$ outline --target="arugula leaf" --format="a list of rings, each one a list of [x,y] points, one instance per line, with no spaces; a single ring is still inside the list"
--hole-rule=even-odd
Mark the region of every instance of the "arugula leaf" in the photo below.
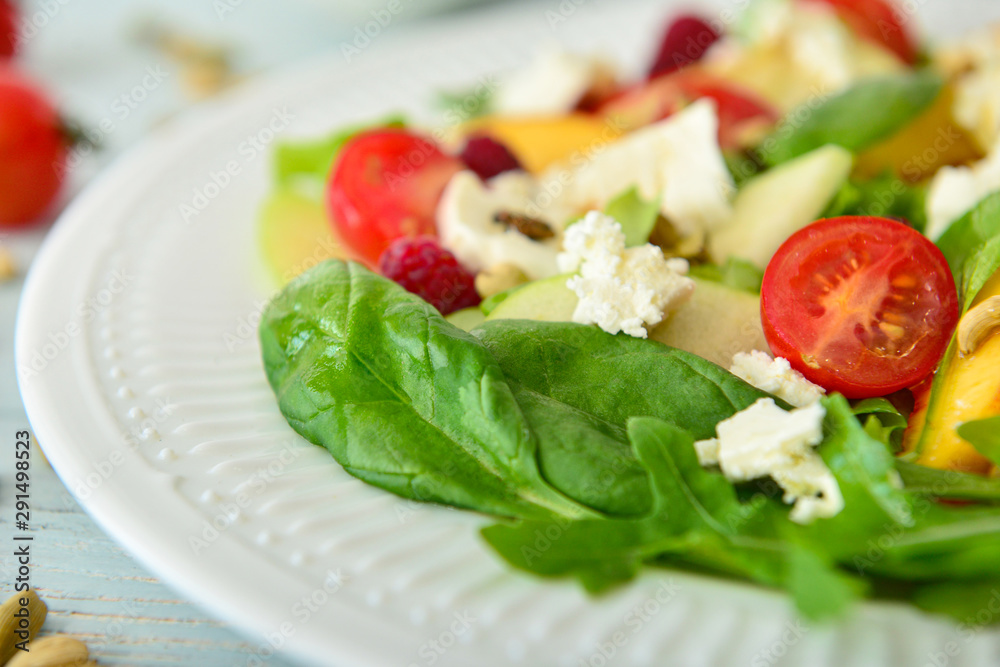
[[[311,442],[324,446],[352,476],[407,498],[450,504],[502,516],[529,517],[596,515],[548,486],[537,467],[537,443],[497,362],[477,339],[447,322],[434,308],[397,285],[352,262],[328,261],[301,275],[266,307],[259,330],[265,369],[283,414],[292,427]]]
[[[273,160],[273,171],[275,180],[279,186],[286,186],[298,181],[307,181],[313,186],[317,180],[322,184],[326,179],[339,152],[348,141],[361,132],[379,127],[396,128],[405,127],[405,121],[402,116],[395,115],[386,118],[381,122],[370,124],[361,124],[342,129],[322,139],[310,141],[284,142],[277,144]]]
[[[922,113],[939,95],[944,83],[939,76],[929,71],[925,70],[910,73],[872,78],[861,81],[841,94],[818,103],[810,102],[791,113],[758,148],[759,155],[766,164],[775,166],[828,144],[837,144],[856,153],[868,148],[893,135]]]
[[[691,267],[690,276],[721,283],[725,286],[759,295],[764,272],[753,263],[736,257],[730,257],[723,265],[709,264],[702,264]]]
[[[862,400],[855,403],[852,408],[853,413],[862,419],[866,433],[873,438],[889,447],[894,452],[901,452],[903,434],[908,424],[908,419],[891,402],[884,398],[872,398]]]
[[[977,451],[988,459],[995,465],[1000,465],[1000,416],[967,422],[957,428],[958,435],[970,443]]]
[[[1000,480],[949,470],[942,470],[897,459],[895,464],[907,492],[945,498],[994,502],[1000,502]]]
[[[890,172],[864,182],[852,179],[845,183],[820,217],[827,218],[858,215],[865,216],[893,217],[904,219],[917,230],[924,231],[927,222],[926,207],[927,184],[910,185]]]
[[[895,460],[887,448],[867,434],[859,423],[846,399],[837,394],[821,399],[827,412],[824,424],[824,440],[819,449],[820,455],[837,480],[844,502],[844,509],[835,516],[802,528],[802,533],[816,545],[823,545],[829,554],[837,560],[849,559],[856,552],[864,552],[868,547],[867,542],[871,537],[884,531],[887,525],[905,527],[913,525],[912,499],[900,489],[894,466]]]
[[[646,201],[642,199],[636,187],[632,187],[612,199],[606,204],[604,212],[621,224],[626,241],[626,246],[630,247],[642,245],[647,243],[659,216],[660,204],[659,198],[650,201]]]
[[[783,548],[776,542],[739,536],[737,527],[746,525],[745,512],[732,486],[719,474],[702,469],[695,454],[691,435],[666,422],[653,418],[636,418],[628,422],[628,432],[635,456],[648,472],[654,504],[649,516],[639,519],[560,521],[524,521],[517,524],[500,524],[483,529],[483,537],[514,567],[546,576],[576,576],[591,592],[597,592],[633,577],[643,562],[672,555],[685,562],[751,578],[774,585],[783,579]]]
[[[850,577],[838,569],[834,563],[813,549],[806,548],[793,542],[788,558],[788,570],[786,585],[793,598],[800,613],[807,618],[814,621],[824,621],[842,616],[866,588],[856,577]]]
[[[971,210],[949,226],[937,241],[938,246],[946,257],[958,284],[964,306],[963,312],[967,310],[985,284],[1000,267],[1000,191],[984,199]]]
[[[608,334],[595,327],[581,324],[516,320],[492,320],[471,331],[490,351],[511,383],[546,396],[624,429],[631,416],[654,416],[689,431],[698,439],[714,438],[716,424],[768,395],[723,369],[699,357],[649,340]]]

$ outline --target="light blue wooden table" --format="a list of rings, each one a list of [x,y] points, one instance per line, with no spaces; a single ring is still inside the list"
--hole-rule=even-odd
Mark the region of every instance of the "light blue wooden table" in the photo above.
[[[252,73],[279,68],[299,59],[332,50],[355,29],[353,23],[327,14],[316,2],[217,0],[36,0],[24,3],[33,28],[20,64],[45,83],[63,111],[86,127],[98,127],[102,120],[111,120],[114,129],[103,137],[104,148],[74,170],[69,195],[81,188],[113,158],[139,140],[159,122],[191,104],[181,94],[176,67],[157,52],[139,44],[133,37],[139,25],[154,17],[183,33],[233,46],[239,71]],[[86,641],[99,664],[150,667],[170,664],[212,666],[244,665],[261,640],[242,636],[168,589],[102,532],[75,501],[37,452],[33,456],[31,498],[34,535],[32,582],[51,610],[42,633],[67,633]],[[15,254],[21,275],[0,285],[0,461],[0,538],[10,545],[13,498],[14,433],[29,428],[15,380],[13,353],[15,315],[25,272],[44,238],[45,228],[0,236],[0,244]],[[149,67],[162,67],[169,75],[126,114],[114,102],[141,83]],[[12,593],[14,562],[7,548],[0,558],[0,594],[5,599]],[[272,667],[292,664],[276,657],[267,662]]]

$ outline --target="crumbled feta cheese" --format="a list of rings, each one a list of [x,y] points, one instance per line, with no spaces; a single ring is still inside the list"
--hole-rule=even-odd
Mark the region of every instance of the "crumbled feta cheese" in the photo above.
[[[602,209],[607,202],[633,186],[645,200],[660,199],[662,214],[671,222],[682,237],[719,228],[729,222],[732,212],[730,201],[736,189],[717,142],[718,122],[714,100],[702,99],[669,118],[633,132],[595,152],[592,158],[568,171],[563,167],[557,167],[541,177],[550,192],[564,190],[565,199],[580,210]]]
[[[701,441],[694,444],[702,465],[718,465],[728,480],[735,482],[749,481],[769,476],[784,489],[783,501],[794,505],[789,518],[799,523],[809,523],[818,518],[830,518],[843,510],[844,502],[837,481],[814,448],[823,440],[822,426],[826,411],[819,402],[788,412],[778,407],[773,399],[765,398],[717,425],[717,439]]]
[[[496,113],[504,115],[556,115],[571,112],[590,90],[614,78],[609,65],[599,59],[566,52],[561,50],[548,50],[540,53],[532,64],[508,77],[498,89],[493,100],[493,108]]]
[[[665,258],[660,248],[651,244],[630,248],[625,248],[625,238],[619,223],[603,213],[592,211],[565,231],[565,250],[558,257],[558,266],[562,272],[580,271],[567,281],[567,287],[580,297],[572,318],[575,322],[597,325],[606,332],[614,334],[622,331],[631,336],[644,338],[648,335],[644,325],[652,326],[662,321],[665,315],[688,300],[695,289],[694,281],[685,276],[689,266],[685,260]]]
[[[988,195],[1000,189],[1000,141],[984,160],[967,167],[942,167],[933,178],[927,195],[927,208],[928,220],[925,234],[933,240],[937,240],[952,223],[956,221]]]
[[[788,360],[780,357],[773,359],[766,353],[756,350],[749,353],[741,352],[734,356],[730,372],[759,389],[774,395],[796,407],[804,407],[820,400],[825,394],[824,389],[806,379],[802,374],[792,368]]]
[[[486,185],[472,171],[462,171],[454,175],[443,192],[437,212],[437,225],[442,245],[453,253],[466,268],[476,272],[501,264],[510,264],[520,269],[532,280],[556,276],[556,259],[559,249],[561,230],[564,222],[572,216],[574,211],[549,198],[544,208],[537,203],[542,200],[538,182],[531,175],[521,172],[506,172],[495,177]],[[529,215],[548,224],[556,234],[551,239],[533,240],[514,229],[495,220],[496,214],[502,211]]]

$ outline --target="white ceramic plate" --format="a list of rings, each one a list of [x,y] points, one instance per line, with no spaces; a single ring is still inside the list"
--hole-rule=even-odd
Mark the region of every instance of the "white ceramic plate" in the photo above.
[[[608,665],[924,665],[954,641],[960,650],[948,665],[997,665],[1000,639],[994,631],[975,633],[970,641],[948,624],[897,605],[867,604],[842,626],[812,630],[799,625],[782,595],[716,580],[658,570],[600,600],[589,599],[573,584],[540,581],[508,571],[478,540],[479,516],[406,502],[349,478],[326,453],[297,437],[279,415],[261,369],[255,327],[267,290],[260,281],[253,236],[256,207],[269,186],[269,158],[248,141],[314,134],[396,110],[427,111],[436,89],[471,85],[486,73],[522,62],[547,39],[605,50],[631,68],[640,65],[665,13],[664,3],[553,3],[490,11],[485,20],[465,19],[400,39],[390,46],[375,44],[347,68],[338,57],[246,89],[166,129],[105,174],[74,204],[54,230],[33,269],[24,296],[17,337],[17,356],[22,393],[34,431],[61,478],[105,529],[172,585],[259,640],[259,660],[280,649],[309,662],[344,667],[451,665],[489,667],[516,664],[576,667]]]

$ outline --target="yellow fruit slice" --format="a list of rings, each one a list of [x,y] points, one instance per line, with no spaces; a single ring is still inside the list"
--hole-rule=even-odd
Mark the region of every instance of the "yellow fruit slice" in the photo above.
[[[510,149],[529,172],[538,173],[559,162],[588,159],[605,145],[620,137],[624,131],[614,120],[604,119],[587,114],[578,113],[551,117],[501,117],[487,116],[469,122],[461,128],[461,134],[466,136],[477,133],[484,133],[501,142]]]
[[[951,113],[954,91],[947,85],[931,107],[905,128],[895,135],[858,155],[856,162],[855,174],[863,178],[871,178],[890,171],[910,182],[918,182],[933,175],[942,166],[966,164],[980,159],[984,156],[977,147],[974,139],[955,122]]]
[[[945,374],[939,383],[930,405],[921,400],[912,416],[904,444],[905,449],[918,451],[917,463],[939,469],[949,469],[980,474],[987,474],[993,465],[955,432],[962,423],[1000,415],[1000,332],[996,332],[974,352],[966,356],[955,355],[944,362],[941,372]],[[978,295],[976,303],[1000,294],[1000,272],[997,272]]]

